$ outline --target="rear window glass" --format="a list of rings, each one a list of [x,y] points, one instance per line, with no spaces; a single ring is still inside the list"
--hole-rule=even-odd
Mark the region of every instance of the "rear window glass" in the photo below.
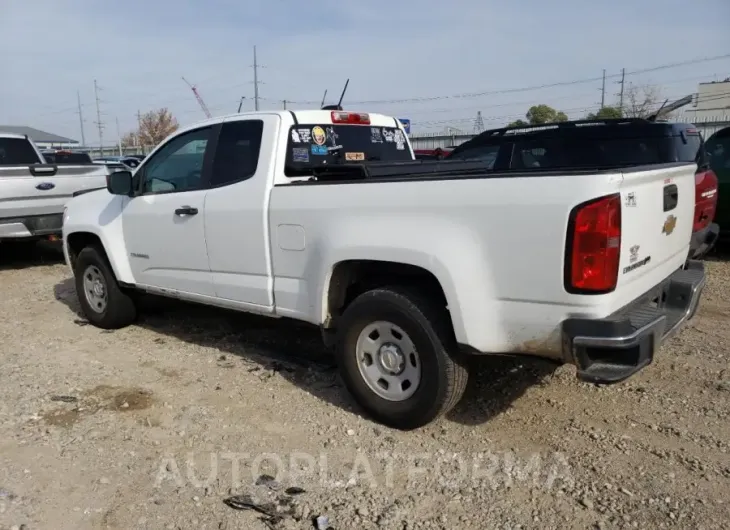
[[[36,152],[28,140],[17,138],[0,138],[0,165],[25,165],[36,164],[41,162]]]
[[[667,161],[667,138],[605,138],[597,139],[574,137],[554,138],[547,138],[516,141],[513,153],[511,167],[517,169],[602,167],[659,164]]]
[[[393,162],[414,160],[403,131],[396,127],[379,127],[359,125],[343,125],[321,124],[319,125],[297,125],[290,128],[287,150],[287,175],[294,176],[304,173],[309,169],[324,165],[378,161]]]

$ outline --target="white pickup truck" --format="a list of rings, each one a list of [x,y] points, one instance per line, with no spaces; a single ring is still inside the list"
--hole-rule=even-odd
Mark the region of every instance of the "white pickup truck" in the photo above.
[[[61,231],[63,207],[75,192],[105,187],[109,171],[106,167],[90,164],[76,164],[72,165],[48,164],[31,139],[26,136],[0,131],[0,242],[4,240],[16,240],[30,241],[43,238],[60,238]]]
[[[581,380],[606,383],[622,381],[651,362],[662,340],[694,314],[706,278],[701,262],[686,262],[693,222],[696,166],[689,164],[552,171],[487,169],[480,161],[416,162],[401,124],[392,117],[356,112],[309,110],[241,114],[209,120],[183,129],[162,142],[134,172],[112,173],[107,190],[84,194],[67,203],[63,228],[64,250],[86,318],[101,329],[129,326],[136,317],[135,293],[140,291],[274,317],[288,317],[321,326],[326,344],[333,345],[345,384],[365,410],[379,421],[403,429],[420,427],[452,408],[464,394],[470,354],[532,354],[575,364]]]

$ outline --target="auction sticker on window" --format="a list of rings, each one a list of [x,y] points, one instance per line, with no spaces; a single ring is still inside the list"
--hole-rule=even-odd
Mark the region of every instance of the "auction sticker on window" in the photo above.
[[[309,162],[309,151],[305,148],[292,148],[292,160],[295,162]]]
[[[363,152],[347,152],[346,154],[345,152],[345,157],[346,161],[362,161],[366,158]]]

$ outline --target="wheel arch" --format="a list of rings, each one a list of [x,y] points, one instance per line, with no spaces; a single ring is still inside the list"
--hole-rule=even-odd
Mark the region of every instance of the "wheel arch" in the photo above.
[[[134,280],[132,272],[123,249],[118,245],[109,244],[104,236],[94,231],[88,230],[81,230],[65,234],[64,238],[64,242],[71,267],[75,265],[76,258],[83,249],[89,246],[95,246],[103,252],[107,259],[117,280],[122,283],[133,284]]]

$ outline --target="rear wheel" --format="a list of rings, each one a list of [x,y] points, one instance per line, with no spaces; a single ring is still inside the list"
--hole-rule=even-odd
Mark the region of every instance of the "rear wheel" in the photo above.
[[[113,273],[104,253],[96,247],[86,247],[77,256],[74,269],[75,282],[77,295],[85,317],[95,326],[105,329],[119,329],[132,323],[135,319],[137,314],[135,304],[131,297],[120,288]]]
[[[386,287],[372,290],[360,295],[346,309],[338,326],[337,356],[343,380],[359,404],[379,422],[400,429],[414,429],[427,424],[450,410],[461,398],[465,389],[468,375],[466,364],[457,350],[446,309],[431,299],[398,287]]]

